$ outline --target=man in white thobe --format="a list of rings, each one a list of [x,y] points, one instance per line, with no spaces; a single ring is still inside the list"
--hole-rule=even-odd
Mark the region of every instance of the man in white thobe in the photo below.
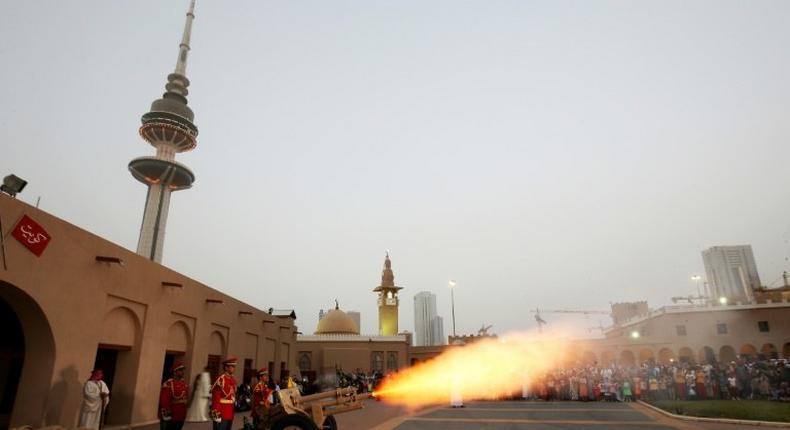
[[[194,388],[192,400],[187,413],[186,422],[205,422],[209,421],[208,412],[211,395],[210,391],[211,387],[210,375],[207,369],[198,375],[194,384]]]
[[[101,423],[103,419],[103,412],[109,402],[109,389],[102,379],[104,374],[101,369],[97,369],[92,372],[90,379],[84,384],[83,393],[83,400],[79,420],[79,427],[89,428],[97,430],[101,427]]]

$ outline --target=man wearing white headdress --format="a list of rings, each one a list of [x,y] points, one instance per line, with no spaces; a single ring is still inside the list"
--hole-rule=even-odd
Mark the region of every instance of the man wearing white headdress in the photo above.
[[[102,379],[103,375],[102,369],[95,369],[91,374],[90,379],[84,384],[83,391],[83,400],[79,420],[79,427],[98,430],[101,426],[104,410],[109,402],[109,389]]]

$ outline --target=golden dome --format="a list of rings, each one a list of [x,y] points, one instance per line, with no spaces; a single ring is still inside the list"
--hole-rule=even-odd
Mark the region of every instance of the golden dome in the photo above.
[[[316,335],[323,334],[359,334],[359,329],[353,318],[341,310],[336,308],[326,313],[322,319],[318,322],[318,326],[315,332]]]

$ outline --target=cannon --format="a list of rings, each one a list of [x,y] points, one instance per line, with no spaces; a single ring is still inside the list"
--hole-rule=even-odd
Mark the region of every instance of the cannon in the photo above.
[[[336,430],[337,426],[334,415],[364,408],[362,401],[370,397],[372,393],[357,393],[356,387],[347,387],[305,396],[302,396],[297,388],[282,389],[274,394],[280,399],[278,403],[262,411],[260,421],[256,430]]]

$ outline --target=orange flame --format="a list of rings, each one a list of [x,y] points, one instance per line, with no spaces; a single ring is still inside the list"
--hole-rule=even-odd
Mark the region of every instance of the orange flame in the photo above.
[[[374,395],[384,401],[401,404],[413,408],[433,404],[448,403],[452,397],[460,394],[465,401],[476,399],[493,399],[520,391],[530,376],[545,372],[554,367],[570,348],[566,340],[536,338],[523,334],[511,334],[498,339],[494,338],[485,339],[463,346],[451,346],[443,353],[431,360],[410,367],[388,377]]]

